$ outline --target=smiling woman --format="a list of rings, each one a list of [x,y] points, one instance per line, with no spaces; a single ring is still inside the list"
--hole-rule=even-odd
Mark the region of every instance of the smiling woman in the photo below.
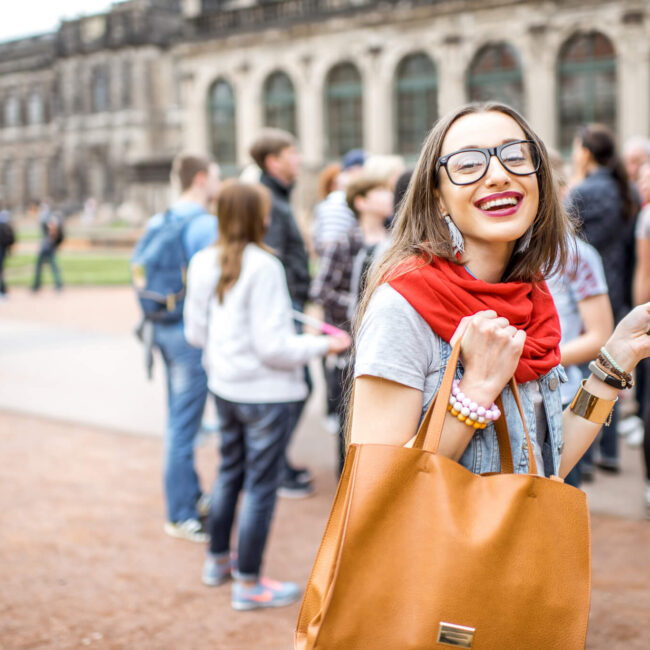
[[[428,136],[394,226],[392,245],[371,273],[358,315],[353,397],[349,422],[350,452],[324,542],[304,602],[296,638],[299,647],[357,648],[390,647],[434,647],[433,642],[461,647],[584,648],[589,598],[589,562],[587,512],[584,496],[570,486],[559,485],[609,417],[618,392],[639,360],[650,355],[650,303],[640,306],[623,319],[605,345],[609,365],[585,381],[563,413],[559,384],[567,379],[560,363],[560,323],[543,276],[565,267],[573,230],[557,195],[546,147],[523,118],[510,107],[495,103],[466,105],[439,120]],[[386,584],[391,586],[390,606],[381,607],[377,595]],[[315,629],[321,633],[316,646],[310,644]]]

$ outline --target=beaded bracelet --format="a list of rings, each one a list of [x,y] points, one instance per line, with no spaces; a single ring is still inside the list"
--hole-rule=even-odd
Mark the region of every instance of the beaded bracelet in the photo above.
[[[477,429],[484,429],[490,421],[497,421],[501,415],[499,408],[494,403],[487,409],[468,398],[460,389],[458,380],[454,380],[447,410],[462,422]]]

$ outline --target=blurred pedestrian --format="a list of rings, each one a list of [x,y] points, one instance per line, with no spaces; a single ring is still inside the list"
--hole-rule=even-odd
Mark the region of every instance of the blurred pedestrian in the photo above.
[[[37,292],[40,288],[42,280],[42,274],[44,263],[49,263],[54,279],[56,289],[60,291],[63,287],[63,283],[56,257],[56,253],[58,248],[64,240],[64,232],[63,217],[60,212],[52,211],[48,203],[44,202],[40,205],[38,217],[41,230],[41,242],[35,268],[35,273],[32,285],[32,291]]]
[[[250,150],[251,156],[262,172],[260,182],[271,191],[272,203],[270,222],[263,241],[272,248],[283,264],[293,308],[302,313],[307,302],[310,280],[308,258],[302,235],[295,220],[290,203],[291,192],[298,177],[301,159],[294,136],[288,132],[278,129],[267,128],[262,130],[253,143]],[[306,468],[292,466],[285,455],[284,476],[280,492],[283,497],[300,498],[308,496],[313,493],[313,480],[310,471]],[[305,404],[305,400],[295,406],[292,416],[293,422],[292,433],[297,426]],[[308,368],[304,367],[304,372],[308,387],[311,393],[311,381]],[[301,326],[297,324],[297,331],[302,331]]]
[[[590,124],[579,131],[574,141],[573,150],[574,180],[582,179],[570,191],[566,200],[567,207],[581,223],[585,238],[599,253],[602,259],[615,321],[617,324],[629,310],[632,303],[631,294],[634,251],[634,221],[638,206],[623,163],[618,154],[614,135],[608,127],[598,124]],[[599,458],[594,460],[600,468],[612,472],[619,472],[617,423],[619,410],[615,407],[610,425],[604,427],[599,441],[593,449],[599,451]]]
[[[327,167],[322,172],[320,182],[321,190],[328,189],[321,202],[315,206],[311,231],[312,243],[316,253],[320,258],[326,246],[351,233],[357,226],[357,220],[346,202],[345,193],[348,185],[363,172],[363,166],[366,156],[364,150],[356,149],[349,152],[344,156],[342,165],[335,164]],[[334,175],[337,166],[339,171]]]
[[[142,280],[158,286],[150,288],[163,294],[163,304],[151,307],[160,310],[152,313],[144,306],[149,304],[141,298],[145,317],[145,334],[143,338],[159,350],[165,365],[167,380],[167,424],[165,438],[164,484],[167,516],[164,531],[170,536],[203,543],[209,539],[200,516],[207,513],[207,499],[203,496],[194,464],[194,444],[200,427],[207,395],[207,378],[201,362],[201,352],[186,342],[182,315],[184,288],[178,296],[169,284],[172,277],[182,288],[187,264],[198,251],[215,242],[217,235],[217,218],[207,210],[219,187],[219,166],[201,156],[182,154],[174,160],[173,175],[179,179],[182,195],[168,210],[152,217],[135,251],[133,261],[149,265],[149,272],[144,272]]]
[[[346,201],[356,218],[356,227],[347,234],[328,244],[323,251],[318,272],[311,285],[310,296],[313,301],[323,307],[325,321],[347,332],[351,332],[350,309],[357,299],[352,283],[355,261],[361,249],[380,246],[389,239],[384,224],[385,218],[391,214],[393,206],[393,193],[382,178],[361,176],[347,186]],[[337,417],[337,429],[339,444],[338,474],[342,471],[345,458],[344,418],[347,376],[349,358],[347,354],[335,358],[329,357],[325,370],[330,404]]]
[[[629,180],[636,185],[639,180],[639,173],[641,166],[645,163],[650,162],[650,139],[639,136],[634,136],[626,141],[623,148],[623,160]]]
[[[15,241],[15,233],[11,223],[11,213],[0,202],[0,299],[6,298],[7,292],[7,287],[4,278],[4,266],[5,260],[11,249]]]
[[[643,206],[637,220],[636,237],[637,266],[635,271],[634,284],[634,301],[636,305],[650,301],[650,161],[640,167],[638,179],[638,186]],[[650,380],[650,361],[645,359],[645,383],[640,389],[638,385],[636,390],[643,390],[644,394],[639,401],[644,404],[640,414],[643,419],[644,430],[643,445],[646,483],[644,494],[647,515],[650,517]]]
[[[239,496],[243,494],[238,518],[232,599],[233,608],[243,610],[288,605],[300,596],[297,584],[261,578],[262,559],[275,506],[276,492],[283,477],[284,452],[293,428],[293,412],[308,394],[302,367],[311,359],[324,354],[341,352],[351,344],[349,336],[325,337],[296,333],[292,318],[292,306],[282,265],[262,241],[271,208],[271,195],[264,187],[233,181],[225,184],[218,197],[219,237],[217,245],[198,253],[190,262],[185,310],[185,335],[191,344],[203,348],[210,390],[215,396],[219,422],[221,466],[212,493],[209,521],[210,544],[203,570],[202,582],[213,587],[230,578],[232,565],[231,536]]]

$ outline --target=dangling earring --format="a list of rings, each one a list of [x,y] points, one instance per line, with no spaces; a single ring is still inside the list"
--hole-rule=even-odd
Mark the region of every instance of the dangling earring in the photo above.
[[[444,214],[444,219],[448,227],[450,235],[452,247],[456,255],[464,253],[464,242],[463,235],[455,224],[452,220],[449,214]]]
[[[531,242],[532,238],[533,230],[532,224],[524,234],[517,245],[515,249],[515,253],[522,254],[527,250]]]

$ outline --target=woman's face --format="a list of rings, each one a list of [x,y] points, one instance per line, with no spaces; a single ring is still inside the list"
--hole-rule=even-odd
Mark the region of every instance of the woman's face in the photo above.
[[[439,202],[443,214],[449,214],[463,235],[466,249],[478,244],[483,247],[487,244],[501,247],[505,244],[512,244],[525,233],[534,220],[538,210],[539,192],[536,173],[520,177],[506,170],[496,156],[491,156],[486,174],[480,180],[468,185],[456,185],[451,182],[445,169],[439,169]],[[485,113],[476,113],[463,116],[452,125],[443,140],[441,157],[466,148],[493,148],[510,141],[525,140],[526,135],[516,121],[506,114],[494,111]]]

